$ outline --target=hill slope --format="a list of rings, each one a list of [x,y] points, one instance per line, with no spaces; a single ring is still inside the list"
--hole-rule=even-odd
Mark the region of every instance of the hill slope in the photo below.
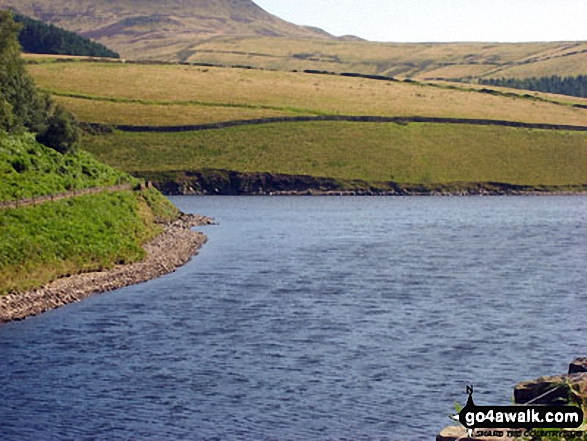
[[[172,220],[179,214],[171,203],[154,190],[131,191],[133,178],[98,162],[86,153],[74,150],[77,138],[74,121],[48,99],[38,94],[33,81],[24,70],[17,41],[18,28],[9,13],[3,10],[0,14],[0,162],[0,201],[15,201],[15,204],[0,204],[0,296],[9,292],[38,287],[60,276],[109,267],[118,263],[138,261],[145,253],[141,245],[159,233],[162,228],[156,224],[156,220]],[[24,204],[22,198],[45,196],[41,204],[36,206],[37,200]],[[97,194],[81,196],[75,190],[91,188]],[[112,190],[112,184],[127,183]],[[69,190],[66,200],[60,194]],[[48,141],[44,146],[36,140]],[[63,200],[54,201],[55,196]],[[0,312],[0,323],[4,319]]]
[[[82,0],[78,1],[52,0],[1,0],[0,6],[57,25],[86,37],[94,39],[117,51],[127,58],[140,58],[175,59],[180,58],[181,51],[191,44],[221,35],[240,36],[274,36],[325,38],[332,38],[329,34],[317,29],[299,26],[286,22],[268,13],[249,0],[123,0],[114,2],[107,0]]]
[[[268,13],[249,0],[96,0],[0,0],[0,8],[7,7],[93,39],[117,51],[125,58],[207,63],[229,66],[242,65],[282,70],[300,70],[309,69],[336,72],[354,72],[421,79],[520,78],[550,76],[575,76],[587,73],[587,42],[487,43],[382,43],[366,42],[351,36],[336,38],[319,29],[291,24]]]
[[[513,185],[524,191],[586,191],[587,132],[568,132],[552,125],[587,126],[586,99],[464,86],[430,84],[318,74],[194,66],[79,61],[62,63],[48,61],[27,66],[37,83],[84,122],[98,124],[84,139],[84,147],[103,161],[150,180],[166,192],[257,193],[308,189],[431,192],[505,192]],[[492,120],[490,126],[456,123],[458,118]],[[507,127],[499,121],[519,121],[518,127]],[[415,122],[414,116],[435,118],[435,122],[422,120]],[[393,123],[376,117],[399,117]],[[203,130],[192,125],[216,124]],[[537,128],[535,124],[551,124],[549,128]]]
[[[181,61],[219,64],[224,65],[245,65],[282,70],[299,70],[310,69],[337,72],[354,72],[420,79],[453,79],[484,78],[524,78],[556,75],[563,76],[574,76],[587,73],[587,42],[489,43],[386,43],[318,40],[283,38],[278,40],[265,37],[248,37],[242,38],[224,37],[194,44],[183,53],[184,57]]]

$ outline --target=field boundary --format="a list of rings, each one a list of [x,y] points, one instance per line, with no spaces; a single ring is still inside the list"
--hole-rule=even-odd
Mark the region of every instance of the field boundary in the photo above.
[[[46,195],[23,199],[0,202],[0,210],[5,209],[12,209],[43,204],[43,203],[56,201],[84,195],[94,194],[106,191],[117,191],[130,190],[134,188],[136,184],[129,183],[106,187],[94,187],[69,191],[62,193]]]
[[[314,116],[277,117],[243,120],[234,120],[215,123],[192,125],[170,126],[155,126],[113,125],[97,123],[80,123],[86,131],[103,133],[113,130],[128,132],[147,132],[170,133],[201,131],[233,127],[259,125],[277,123],[315,122],[347,122],[370,123],[395,123],[399,124],[420,123],[447,124],[494,126],[533,129],[568,131],[587,132],[587,126],[582,126],[559,124],[537,123],[530,123],[502,120],[454,118],[412,116],[398,116],[394,117],[376,116],[330,115]]]

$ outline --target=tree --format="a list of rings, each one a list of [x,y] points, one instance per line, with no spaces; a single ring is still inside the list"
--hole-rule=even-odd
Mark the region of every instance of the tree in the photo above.
[[[48,119],[47,129],[37,135],[37,141],[63,154],[72,152],[79,139],[79,130],[77,122],[74,117],[61,106],[57,105],[52,115]]]
[[[39,93],[32,78],[26,72],[24,63],[20,57],[21,49],[17,39],[21,27],[14,22],[11,11],[0,11],[0,129],[14,132],[27,129],[32,132],[37,133],[39,141],[63,153],[70,151],[78,140],[79,133],[75,119],[65,109],[55,105],[50,97]]]
[[[559,76],[546,77],[518,79],[514,78],[488,79],[482,79],[478,82],[485,85],[500,86],[512,88],[521,89],[581,97],[587,97],[587,76],[581,75],[574,77],[566,77],[562,78]]]
[[[36,53],[89,56],[119,58],[119,54],[98,43],[85,38],[75,33],[65,30],[54,25],[45,23],[16,13],[14,20],[23,26],[19,34],[19,41],[25,52]]]

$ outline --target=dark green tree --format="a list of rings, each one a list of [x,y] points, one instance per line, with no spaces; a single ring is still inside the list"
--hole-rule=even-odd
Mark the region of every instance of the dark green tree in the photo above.
[[[119,54],[96,42],[94,42],[75,33],[63,29],[54,25],[45,23],[19,14],[15,14],[14,18],[16,22],[21,24],[22,28],[19,34],[19,41],[24,51],[32,53],[69,55],[103,57],[119,58]]]
[[[55,105],[48,95],[39,93],[32,79],[25,70],[25,66],[20,56],[21,50],[17,37],[21,27],[14,22],[11,11],[0,11],[0,129],[13,132],[17,132],[25,129],[38,134],[38,140],[63,153],[73,148],[79,137],[79,131],[73,116],[63,109]]]
[[[484,79],[479,80],[480,84],[505,87],[558,94],[581,97],[587,97],[587,76],[583,75],[564,77],[565,78],[556,75],[549,77],[536,77],[520,79],[514,78]]]
[[[73,151],[73,150],[79,139],[79,131],[77,122],[72,115],[61,106],[57,105],[48,120],[46,129],[41,133],[38,134],[37,139],[39,142],[63,154]]]

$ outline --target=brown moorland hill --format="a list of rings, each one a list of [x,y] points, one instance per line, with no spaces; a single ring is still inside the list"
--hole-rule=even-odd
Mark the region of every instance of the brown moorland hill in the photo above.
[[[9,8],[25,15],[62,27],[98,41],[119,52],[123,57],[174,60],[181,58],[182,50],[195,42],[204,41],[217,36],[255,36],[327,39],[335,38],[320,29],[294,25],[271,15],[259,7],[251,0],[0,0],[0,8]]]
[[[426,80],[456,80],[474,81],[479,78],[524,78],[556,75],[563,76],[574,76],[587,73],[587,42],[483,43],[390,43],[368,42],[352,36],[334,37],[318,28],[294,25],[269,14],[250,0],[0,0],[0,8],[6,7],[89,37],[115,50],[125,58],[162,61],[215,64],[225,66],[244,66],[280,70],[316,70],[334,72],[350,72]]]
[[[245,65],[280,70],[317,70],[335,72],[352,72],[426,80],[512,77],[521,78],[556,75],[565,76],[575,76],[587,73],[587,42],[488,43],[478,42],[432,43],[388,43],[357,41],[341,38],[334,40],[325,40],[290,38],[272,39],[268,37],[237,37],[225,36],[191,45],[183,52],[181,61],[229,65]]]

